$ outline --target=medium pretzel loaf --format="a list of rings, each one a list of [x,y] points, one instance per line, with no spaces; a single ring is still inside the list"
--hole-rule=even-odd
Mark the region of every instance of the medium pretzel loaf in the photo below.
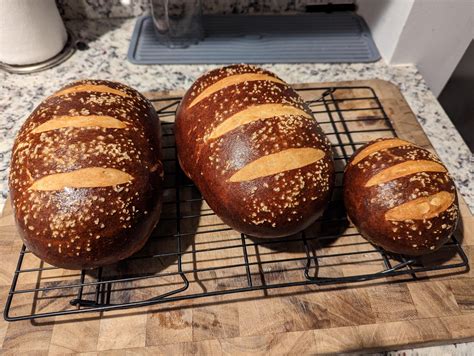
[[[163,175],[160,148],[160,127],[156,112],[148,101],[136,91],[122,84],[98,80],[83,80],[65,87],[42,102],[28,118],[17,136],[13,149],[9,181],[10,189],[16,221],[25,244],[32,252],[45,261],[56,266],[72,269],[92,268],[116,262],[129,256],[141,248],[148,238],[159,217],[161,202],[161,187]]]

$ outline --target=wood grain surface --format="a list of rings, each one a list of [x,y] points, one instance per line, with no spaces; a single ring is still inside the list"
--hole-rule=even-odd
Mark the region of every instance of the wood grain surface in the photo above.
[[[300,354],[384,350],[420,345],[431,345],[474,339],[474,272],[460,273],[422,273],[416,282],[404,276],[349,285],[321,286],[313,285],[170,302],[149,307],[99,313],[81,314],[9,323],[0,320],[0,337],[1,353],[7,355],[27,351],[38,355],[74,353],[98,354],[137,353],[160,355],[198,354],[219,355],[286,353]],[[187,226],[189,237],[184,243],[187,254],[183,255],[183,268],[190,270],[240,262],[243,255],[217,249],[230,243],[237,235],[223,226],[218,238],[204,231],[223,223],[214,217],[205,216]],[[331,83],[299,84],[295,88],[338,86],[370,86],[375,90],[399,137],[432,150],[429,142],[397,87],[382,80]],[[255,283],[264,283],[275,280],[289,281],[295,278],[293,267],[302,267],[295,261],[278,272],[271,259],[296,256],[302,252],[282,246],[255,245],[248,248],[249,260],[254,262],[251,273]],[[22,243],[17,235],[10,206],[7,202],[0,224],[0,302],[3,310]],[[76,293],[66,293],[51,289],[33,295],[23,294],[15,296],[10,313],[19,314],[62,309]],[[191,292],[242,285],[246,273],[228,268],[188,274]],[[19,283],[21,289],[54,286],[78,280],[80,272],[54,269],[47,269],[40,272],[22,273]],[[328,276],[346,276],[361,272],[368,273],[380,270],[381,262],[361,254],[363,260],[352,261],[334,260],[318,267]],[[138,286],[133,290],[115,291],[114,298],[145,298],[183,282],[171,274],[146,287]],[[461,197],[460,202],[462,220],[456,235],[471,260],[474,254],[474,219]],[[115,268],[127,274],[172,271],[176,268],[176,260],[161,260],[161,266],[122,264]],[[337,240],[332,244],[315,246],[319,252],[331,248],[339,251],[356,250],[363,251],[365,242],[355,234],[341,241]],[[349,124],[349,130],[355,130],[384,124],[362,120]],[[35,257],[28,253],[22,268],[46,267]],[[190,204],[182,206],[183,212],[208,211],[206,204]],[[179,92],[147,93],[148,98],[161,98],[179,96]],[[347,114],[367,118],[374,117],[375,113],[369,109]],[[351,108],[355,105],[372,105],[355,101],[341,101],[341,107]],[[166,241],[151,241],[148,248],[167,248]],[[337,98],[356,96],[350,89],[334,93]],[[173,229],[162,220],[158,229],[162,233],[172,233]],[[352,135],[362,142],[376,137],[367,133]],[[196,249],[211,245],[216,248],[197,257]],[[317,97],[317,91],[302,93],[308,97]],[[161,117],[165,121],[172,121],[173,115]],[[319,121],[325,120],[322,114],[316,116]],[[86,280],[93,280],[93,275],[87,275]],[[445,258],[436,263],[448,263]],[[86,295],[95,291],[85,289]]]

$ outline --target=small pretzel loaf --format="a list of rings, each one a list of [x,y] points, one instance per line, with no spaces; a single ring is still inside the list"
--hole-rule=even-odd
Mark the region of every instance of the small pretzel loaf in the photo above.
[[[445,167],[437,157],[428,151],[409,142],[396,138],[375,140],[362,147],[354,154],[346,167],[344,175],[344,201],[348,215],[363,236],[371,242],[391,252],[409,255],[422,255],[436,250],[446,242],[455,229],[458,216],[457,196],[455,186]]]

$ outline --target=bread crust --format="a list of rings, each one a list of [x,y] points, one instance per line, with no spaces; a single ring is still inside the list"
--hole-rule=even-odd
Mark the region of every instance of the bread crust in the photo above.
[[[250,65],[235,65],[211,71],[198,79],[187,92],[179,106],[176,119],[175,132],[179,161],[183,170],[196,184],[209,205],[224,222],[233,228],[246,234],[259,237],[277,237],[290,235],[302,230],[315,221],[322,213],[331,197],[334,178],[334,168],[330,144],[315,120],[309,107],[294,90],[271,72]],[[302,157],[301,165],[293,169],[282,167],[281,171],[252,179],[235,181],[230,178],[250,163],[267,156],[280,160],[283,152],[291,149],[297,155],[305,147],[323,151],[323,157],[313,162],[307,157]],[[224,78],[247,73],[270,76],[275,80],[248,80],[223,87],[202,99],[201,93]],[[242,123],[216,135],[216,128],[245,110],[251,110]],[[294,111],[294,115],[280,115],[279,112],[288,112],[289,108]],[[249,119],[255,113],[255,119]],[[201,98],[196,104],[196,97]],[[307,158],[309,163],[303,163]]]
[[[134,89],[115,82],[99,80],[82,80],[68,85],[43,101],[28,118],[18,133],[14,144],[10,169],[9,185],[15,217],[21,237],[29,250],[46,262],[59,267],[70,269],[87,269],[114,263],[131,255],[143,247],[160,216],[163,167],[161,160],[160,129],[158,117],[150,102]],[[95,126],[91,120],[76,120],[78,116],[90,117],[95,115],[97,121],[106,116],[113,118],[103,122],[120,121],[118,127],[116,122],[112,122],[110,127]],[[54,190],[39,190],[40,184],[32,184],[46,180],[56,183],[42,186],[53,186]],[[114,184],[114,176],[118,175],[123,179],[131,176],[129,181]],[[90,167],[102,167],[92,176]],[[67,126],[73,122],[80,122],[81,127]],[[68,180],[64,180],[64,173],[73,172]],[[36,129],[41,125],[49,129],[45,131]]]
[[[348,216],[364,238],[390,252],[415,256],[430,253],[440,248],[448,239],[456,228],[458,213],[457,197],[455,186],[446,169],[438,157],[427,150],[405,141],[396,146],[374,151],[372,148],[381,143],[391,140],[402,140],[389,138],[375,140],[358,149],[347,164],[344,175],[344,201]],[[373,184],[374,178],[378,176],[379,184]],[[365,157],[363,152],[373,152]],[[423,164],[423,162],[433,162],[437,164]],[[389,176],[390,180],[380,178]],[[390,178],[390,172],[396,172]]]

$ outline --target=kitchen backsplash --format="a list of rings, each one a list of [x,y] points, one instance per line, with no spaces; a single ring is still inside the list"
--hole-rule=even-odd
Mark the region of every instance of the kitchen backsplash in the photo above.
[[[57,0],[58,6],[64,19],[102,18],[131,17],[135,17],[149,13],[149,0]],[[306,0],[202,0],[204,13],[213,14],[252,13],[278,13],[285,12],[304,11]]]

